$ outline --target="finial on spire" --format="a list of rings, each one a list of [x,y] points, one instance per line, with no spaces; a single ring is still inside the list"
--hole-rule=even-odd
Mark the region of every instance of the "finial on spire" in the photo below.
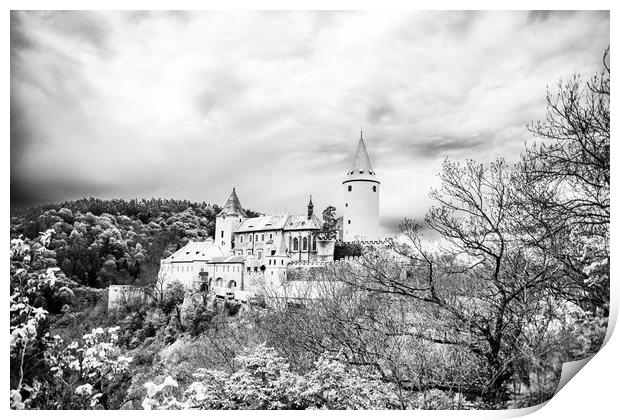
[[[360,131],[360,140],[363,140],[363,132],[361,128]]]

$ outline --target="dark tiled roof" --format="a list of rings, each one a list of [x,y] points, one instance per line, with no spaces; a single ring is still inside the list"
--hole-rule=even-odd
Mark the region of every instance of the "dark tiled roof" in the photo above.
[[[290,215],[287,220],[284,230],[294,230],[321,229],[322,225],[321,221],[313,214],[309,220],[307,215]]]
[[[347,172],[348,180],[364,179],[365,180],[376,180],[376,174],[372,167],[365,143],[361,136],[349,171]]]
[[[240,215],[245,217],[246,215],[244,211],[236,194],[234,186],[231,194],[228,199],[222,210],[219,214],[234,215]]]
[[[235,233],[254,232],[258,231],[281,230],[314,230],[321,229],[322,225],[321,221],[314,214],[309,220],[307,215],[279,215],[277,216],[261,216],[244,220],[235,230]]]
[[[287,215],[280,215],[276,216],[262,216],[251,218],[246,219],[235,229],[235,233],[249,232],[271,230],[280,230],[284,228],[287,219]]]

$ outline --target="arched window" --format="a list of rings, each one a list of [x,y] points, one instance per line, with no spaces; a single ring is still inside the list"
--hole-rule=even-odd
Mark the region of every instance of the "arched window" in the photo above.
[[[298,238],[294,238],[293,241],[293,251],[298,251],[299,249],[299,243]]]
[[[314,236],[312,240],[312,250],[316,251],[316,236]]]
[[[302,240],[302,248],[305,252],[308,248],[308,238],[306,237],[305,236]]]
[[[232,280],[228,283],[228,286],[227,286],[229,289],[234,288],[237,286],[236,281]]]

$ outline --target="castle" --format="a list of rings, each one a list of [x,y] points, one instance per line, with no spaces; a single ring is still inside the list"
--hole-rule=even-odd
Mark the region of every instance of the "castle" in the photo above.
[[[322,238],[323,222],[315,215],[311,195],[306,214],[288,214],[248,217],[242,206],[234,187],[221,212],[216,217],[215,237],[202,242],[190,242],[170,256],[161,261],[159,276],[164,285],[179,281],[188,289],[209,288],[216,296],[246,301],[258,293],[257,288],[267,286],[277,290],[281,286],[288,270],[302,266],[319,265],[333,261],[335,240]],[[372,166],[361,132],[360,137],[352,163],[343,181],[343,215],[339,237],[345,242],[376,242],[380,239],[379,212],[380,183]]]

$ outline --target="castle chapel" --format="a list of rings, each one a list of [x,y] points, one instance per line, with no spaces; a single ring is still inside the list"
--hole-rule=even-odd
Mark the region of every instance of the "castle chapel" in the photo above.
[[[201,284],[207,284],[217,295],[245,300],[254,293],[254,285],[259,281],[277,284],[285,278],[287,269],[333,261],[335,240],[323,239],[320,234],[323,223],[314,213],[314,207],[311,196],[305,214],[264,215],[256,217],[247,217],[234,187],[228,199],[216,218],[215,237],[203,242],[190,242],[167,258],[161,261],[160,276],[166,284],[177,280],[192,289]],[[380,237],[379,226],[379,205],[380,183],[372,166],[363,138],[361,134],[351,165],[342,181],[343,191],[343,214],[339,238],[346,242],[378,241]]]

